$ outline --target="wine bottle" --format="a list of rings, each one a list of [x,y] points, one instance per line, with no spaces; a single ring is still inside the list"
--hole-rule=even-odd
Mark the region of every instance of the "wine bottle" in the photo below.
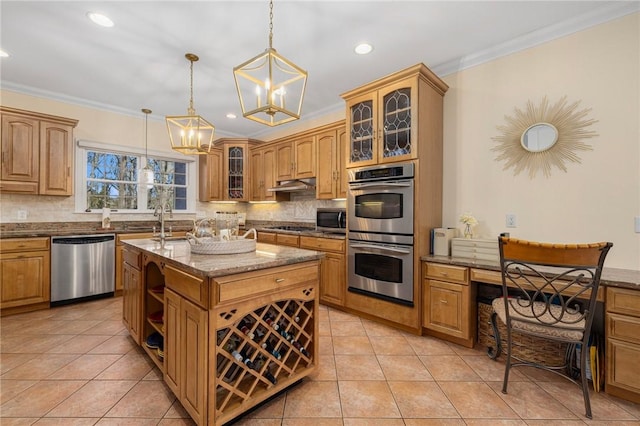
[[[278,324],[276,323],[272,317],[267,317],[265,320],[266,323],[275,330],[277,331],[280,328]]]
[[[293,346],[297,349],[304,355],[307,357],[310,357],[310,355],[303,345],[302,345],[297,341],[294,340],[292,343]]]
[[[243,318],[238,325],[238,328],[240,331],[251,339],[253,339],[255,336],[253,332],[251,332],[250,328],[247,324],[245,320]]]
[[[262,347],[265,349],[278,360],[282,358],[279,352],[275,350],[275,349],[274,345],[268,340],[266,340],[262,343]]]

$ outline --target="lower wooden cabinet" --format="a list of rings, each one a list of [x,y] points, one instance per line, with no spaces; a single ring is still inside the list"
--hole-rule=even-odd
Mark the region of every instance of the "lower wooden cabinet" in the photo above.
[[[168,288],[165,292],[165,342],[164,346],[165,354],[165,371],[164,375],[166,383],[178,398],[185,409],[197,424],[205,424],[207,417],[207,393],[208,377],[207,373],[208,359],[208,311],[203,309]]]
[[[315,250],[324,252],[325,256],[321,262],[319,296],[321,302],[333,305],[343,306],[345,301],[346,281],[346,257],[345,253],[346,247],[345,240],[304,236],[300,236],[300,248]]]
[[[640,404],[640,369],[637,362],[640,358],[640,291],[622,288],[608,287],[606,293],[606,338],[607,342],[606,355],[606,393],[635,402]]]
[[[122,268],[123,308],[123,322],[127,330],[133,339],[137,344],[141,344],[142,318],[142,301],[143,295],[141,261],[141,253],[132,249],[125,248],[121,253],[122,259]]]
[[[424,283],[423,292],[423,326],[429,334],[433,334],[441,338],[469,347],[473,347],[476,331],[476,315],[475,286],[470,285],[468,268],[463,267],[430,263],[423,263],[423,270]]]
[[[0,247],[0,308],[2,315],[44,308],[48,308],[50,299],[50,237],[35,238],[4,239]]]

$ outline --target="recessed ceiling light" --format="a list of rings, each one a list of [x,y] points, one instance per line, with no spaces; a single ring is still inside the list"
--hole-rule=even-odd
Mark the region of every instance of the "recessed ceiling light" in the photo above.
[[[364,55],[370,53],[373,49],[372,45],[371,45],[367,43],[362,43],[358,45],[354,49],[357,54]]]
[[[229,114],[226,114],[226,117],[230,119],[234,119],[237,118],[236,114],[231,113],[227,113]]]
[[[9,57],[9,54],[3,50],[0,50],[0,57]]]
[[[91,21],[92,21],[98,25],[105,27],[112,27],[114,26],[114,22],[108,17],[107,16],[100,13],[94,12],[88,12],[87,15]]]

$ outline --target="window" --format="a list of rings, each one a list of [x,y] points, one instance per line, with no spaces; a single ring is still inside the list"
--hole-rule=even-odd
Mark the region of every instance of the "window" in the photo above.
[[[78,170],[84,170],[83,176],[78,176],[77,188],[85,188],[77,190],[76,203],[77,211],[90,211],[107,207],[122,212],[149,212],[154,210],[163,191],[169,194],[169,201],[174,212],[193,212],[195,208],[195,161],[188,159],[169,158],[159,155],[150,153],[148,158],[136,152],[126,152],[124,147],[113,147],[107,151],[103,146],[87,142],[79,142],[77,156]],[[150,185],[139,182],[140,169],[146,165],[153,170],[154,183]]]

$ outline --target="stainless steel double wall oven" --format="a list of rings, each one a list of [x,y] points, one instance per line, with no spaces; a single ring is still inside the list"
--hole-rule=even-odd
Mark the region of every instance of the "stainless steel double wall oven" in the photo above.
[[[349,184],[347,201],[348,227],[348,291],[360,293],[407,305],[413,306],[414,218],[414,163],[400,163],[359,168],[349,170]]]

